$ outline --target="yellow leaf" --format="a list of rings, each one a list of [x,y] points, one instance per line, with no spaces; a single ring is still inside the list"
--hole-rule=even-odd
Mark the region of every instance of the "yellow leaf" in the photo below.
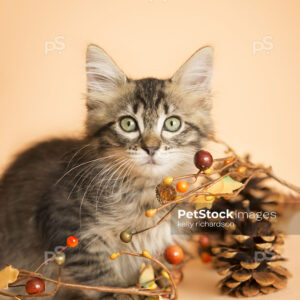
[[[11,264],[0,271],[0,290],[9,288],[8,287],[8,284],[15,282],[17,280],[19,273],[19,271],[11,266]]]
[[[244,185],[240,182],[233,180],[230,176],[226,176],[217,182],[217,183],[206,189],[206,192],[208,192],[212,194],[231,194],[236,190],[240,188],[240,187]]]
[[[154,270],[151,264],[147,264],[149,265],[144,266],[140,274],[138,282],[143,285],[144,289],[145,288],[149,288],[154,282],[155,277]],[[148,283],[144,285],[143,284],[147,282]]]
[[[200,203],[195,203],[195,208],[196,210],[205,209],[203,208],[211,209],[212,207],[212,203],[210,202],[198,202]]]
[[[190,202],[196,203],[195,204],[195,209],[197,210],[205,208],[209,209],[211,208],[214,201],[214,198],[208,199],[207,198],[205,195],[195,195],[190,198]]]
[[[240,188],[243,184],[240,182],[233,180],[230,176],[226,176],[213,185],[208,188],[204,190],[204,192],[212,194],[232,194],[235,190]],[[195,203],[195,208],[198,210],[204,208],[210,209],[214,200],[214,197],[207,197],[204,195],[195,195],[190,198],[189,202]]]

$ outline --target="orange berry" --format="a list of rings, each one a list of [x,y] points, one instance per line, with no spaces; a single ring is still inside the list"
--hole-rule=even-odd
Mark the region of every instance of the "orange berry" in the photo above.
[[[181,193],[184,193],[188,191],[189,185],[186,181],[179,181],[176,186],[177,191]]]
[[[224,165],[227,165],[233,162],[235,159],[236,158],[232,157],[227,159],[226,159],[224,163],[226,164]]]
[[[180,264],[183,259],[183,251],[180,247],[173,245],[175,246],[170,246],[166,248],[165,253],[165,259],[171,264]]]
[[[73,248],[77,246],[78,245],[78,241],[77,237],[73,236],[69,236],[67,239],[67,246]]]
[[[244,166],[239,166],[237,169],[238,172],[242,174],[246,172],[247,168]]]

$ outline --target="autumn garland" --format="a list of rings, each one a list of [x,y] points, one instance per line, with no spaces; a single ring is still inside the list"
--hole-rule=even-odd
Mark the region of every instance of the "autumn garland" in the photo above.
[[[149,280],[146,279],[136,286],[127,288],[103,286],[92,286],[66,283],[61,281],[61,274],[62,266],[65,261],[64,251],[70,247],[72,248],[77,246],[78,242],[77,237],[72,236],[67,239],[67,245],[53,256],[45,261],[33,272],[25,270],[19,270],[9,266],[0,271],[0,295],[17,299],[36,297],[45,297],[54,296],[58,291],[60,287],[82,290],[86,290],[107,293],[111,293],[128,294],[154,297],[161,296],[161,300],[165,299],[164,296],[168,299],[177,299],[178,297],[176,285],[172,274],[165,265],[155,258],[151,257],[150,253],[145,249],[142,254],[123,251],[111,254],[110,259],[115,260],[121,255],[128,255],[136,257],[145,258],[152,262],[161,268],[161,276],[167,279],[170,283],[170,287],[160,290],[154,282],[160,278],[154,276]],[[40,268],[53,259],[58,266],[58,275],[57,279],[48,278],[37,272]],[[13,294],[3,291],[3,289],[11,288],[25,286],[27,294]],[[53,283],[55,287],[52,292],[45,293],[45,282]],[[19,282],[26,281],[26,285],[18,285]]]
[[[253,164],[248,157],[245,158],[239,157],[233,149],[223,142],[215,140],[215,142],[225,145],[227,156],[223,158],[214,159],[209,152],[201,150],[196,153],[194,158],[194,162],[199,171],[195,174],[184,175],[176,178],[168,177],[164,178],[163,182],[156,187],[157,198],[161,205],[146,211],[146,217],[151,217],[159,211],[169,208],[166,214],[155,224],[147,228],[133,232],[123,231],[120,235],[121,240],[126,243],[130,243],[134,236],[158,226],[166,220],[179,203],[186,201],[194,203],[197,209],[204,207],[210,208],[216,197],[233,198],[237,196],[247,185],[252,178],[259,176],[264,176],[275,180],[285,186],[300,194],[300,188],[288,183],[274,175],[271,168],[260,165]],[[175,281],[172,274],[164,264],[157,259],[152,257],[146,249],[142,253],[118,252],[111,254],[110,259],[115,260],[121,255],[128,255],[147,259],[161,269],[160,276],[154,275],[154,271],[150,269],[152,277],[139,282],[135,287],[123,288],[103,286],[91,286],[66,283],[61,281],[61,270],[65,260],[64,252],[68,247],[77,247],[78,241],[76,237],[72,236],[67,239],[67,245],[60,251],[51,258],[45,261],[33,272],[25,270],[18,270],[9,265],[0,272],[0,295],[18,299],[33,297],[43,297],[55,295],[60,287],[82,290],[90,290],[98,292],[128,294],[148,296],[152,299],[177,299],[178,295]],[[165,258],[170,264],[180,264],[183,259],[183,251],[177,246],[171,246],[166,249]],[[56,280],[45,277],[37,271],[48,262],[53,259],[58,266],[58,276]],[[18,283],[26,280],[25,286],[27,294],[16,295],[2,290],[18,286]],[[168,288],[159,288],[155,282],[162,277],[168,280],[169,284]],[[45,282],[49,282],[55,285],[54,291],[48,293],[44,293],[45,289]],[[190,185],[197,185],[191,190]],[[147,269],[145,265],[141,272]],[[192,180],[189,184],[186,180]],[[199,178],[203,179],[200,184]]]

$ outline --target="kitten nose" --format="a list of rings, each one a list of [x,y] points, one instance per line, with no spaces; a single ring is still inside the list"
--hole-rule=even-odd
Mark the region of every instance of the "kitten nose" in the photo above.
[[[146,151],[148,155],[153,156],[155,153],[159,148],[159,146],[145,146],[147,145],[140,147],[145,151]]]

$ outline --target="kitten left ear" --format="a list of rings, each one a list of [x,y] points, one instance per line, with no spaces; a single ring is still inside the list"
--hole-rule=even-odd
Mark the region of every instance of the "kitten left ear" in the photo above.
[[[196,92],[205,90],[209,89],[211,79],[213,63],[213,51],[211,47],[205,47],[200,49],[187,60],[174,75],[172,78],[172,81],[176,82],[184,92]]]
[[[126,82],[126,76],[113,61],[104,50],[99,47],[95,45],[89,45],[87,50],[86,59],[86,68],[88,89],[91,90],[105,93],[114,91],[116,89],[121,85]]]

